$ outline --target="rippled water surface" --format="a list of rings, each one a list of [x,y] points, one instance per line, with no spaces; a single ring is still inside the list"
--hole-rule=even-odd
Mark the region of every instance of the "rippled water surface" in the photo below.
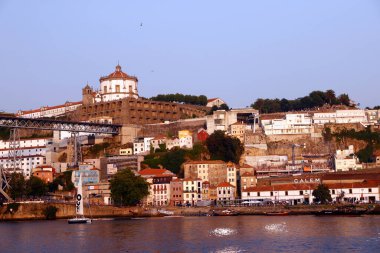
[[[236,216],[234,217],[202,217],[152,218],[133,220],[97,220],[90,224],[68,225],[65,220],[51,221],[12,222],[0,223],[0,252],[112,252],[380,252],[380,216],[352,217],[325,217],[303,216],[276,217],[256,216]]]

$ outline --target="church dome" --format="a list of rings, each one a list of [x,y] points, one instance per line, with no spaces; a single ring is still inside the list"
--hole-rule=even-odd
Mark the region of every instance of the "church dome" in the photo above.
[[[138,81],[136,77],[134,76],[130,76],[121,70],[121,66],[119,64],[115,67],[115,71],[107,76],[102,77],[101,76],[100,81],[109,80],[119,79],[126,80],[132,80],[137,82]]]

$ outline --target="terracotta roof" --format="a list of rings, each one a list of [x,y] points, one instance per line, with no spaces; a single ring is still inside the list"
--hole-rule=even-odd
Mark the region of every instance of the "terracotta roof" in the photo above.
[[[174,179],[170,182],[181,182],[184,180],[180,178],[175,178],[177,179]]]
[[[223,161],[221,160],[203,160],[201,161],[189,161],[184,164],[227,164]]]
[[[237,121],[239,122],[236,122],[230,125],[247,125],[245,123],[241,122]]]
[[[118,65],[115,67],[115,71],[107,76],[103,77],[100,78],[100,81],[107,80],[118,79],[129,80],[133,80],[137,82],[138,81],[136,77],[132,76],[130,76],[122,71],[121,72],[121,67],[122,66]]]
[[[202,184],[210,184],[210,182],[208,181],[203,181]]]
[[[239,167],[241,168],[255,168],[253,166],[246,164],[244,164]]]
[[[151,140],[156,140],[167,139],[167,136],[160,134],[162,135],[158,135],[156,136]]]
[[[211,98],[206,101],[208,102],[212,102],[220,98]]]
[[[220,183],[216,186],[219,187],[234,187],[234,186],[227,182],[223,182],[221,183]]]
[[[264,186],[250,187],[242,191],[248,192],[252,192],[273,191],[279,191],[300,190],[307,190],[312,189],[312,190],[316,188],[318,184],[280,184],[282,185]],[[365,182],[343,183],[331,183],[326,184],[329,189],[355,188],[359,188],[378,187],[380,183],[379,181],[363,181]]]
[[[242,174],[241,177],[250,177],[255,176],[253,174],[249,172],[246,172]]]
[[[34,113],[39,112],[51,110],[61,108],[63,108],[75,105],[80,105],[83,103],[80,101],[78,102],[67,102],[64,104],[53,106],[42,106],[41,108],[37,109],[28,110],[24,111],[20,110],[18,114],[18,115],[22,115]]]
[[[146,168],[148,169],[144,169],[138,172],[140,175],[145,176],[159,176],[165,173],[169,174],[173,174],[173,173],[166,169],[156,169]]]
[[[199,178],[192,178],[188,177],[190,178],[186,178],[182,181],[201,181],[201,179]]]

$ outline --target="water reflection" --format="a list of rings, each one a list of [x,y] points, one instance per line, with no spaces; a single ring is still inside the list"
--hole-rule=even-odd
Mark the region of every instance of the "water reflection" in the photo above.
[[[236,234],[237,231],[235,229],[227,228],[217,228],[210,231],[210,234],[216,236],[220,237],[227,236],[231,235]]]
[[[271,224],[265,225],[264,229],[268,232],[273,233],[277,233],[288,232],[287,227],[285,222],[281,223],[275,224]]]

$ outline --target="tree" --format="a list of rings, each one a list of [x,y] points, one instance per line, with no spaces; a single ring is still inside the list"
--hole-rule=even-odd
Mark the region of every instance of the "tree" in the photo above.
[[[111,195],[116,205],[127,205],[129,206],[138,204],[143,198],[149,194],[149,190],[148,189],[149,185],[141,176],[136,176],[130,169],[126,169],[117,172],[110,182]]]
[[[41,179],[37,177],[33,176],[32,175],[28,181],[27,179],[26,186],[26,192],[28,196],[37,197],[38,197],[42,196],[46,194],[48,190],[48,187],[46,183]]]
[[[13,173],[11,176],[10,182],[9,183],[10,187],[9,191],[10,197],[14,199],[18,198],[22,198],[25,194],[26,187],[25,186],[25,180],[24,176],[20,173]]]
[[[350,106],[350,99],[348,95],[346,94],[341,94],[338,98],[339,102],[344,105],[349,106]]]
[[[240,157],[244,150],[243,146],[238,138],[228,136],[227,137],[223,131],[218,130],[213,133],[209,137],[206,141],[206,145],[211,155],[211,159],[216,160],[222,160],[226,162],[231,161],[235,163],[239,163]]]
[[[320,203],[325,204],[328,202],[332,201],[331,195],[329,189],[326,185],[322,184],[319,184],[317,188],[315,190],[314,189],[312,195],[317,199],[315,200],[322,202]]]

